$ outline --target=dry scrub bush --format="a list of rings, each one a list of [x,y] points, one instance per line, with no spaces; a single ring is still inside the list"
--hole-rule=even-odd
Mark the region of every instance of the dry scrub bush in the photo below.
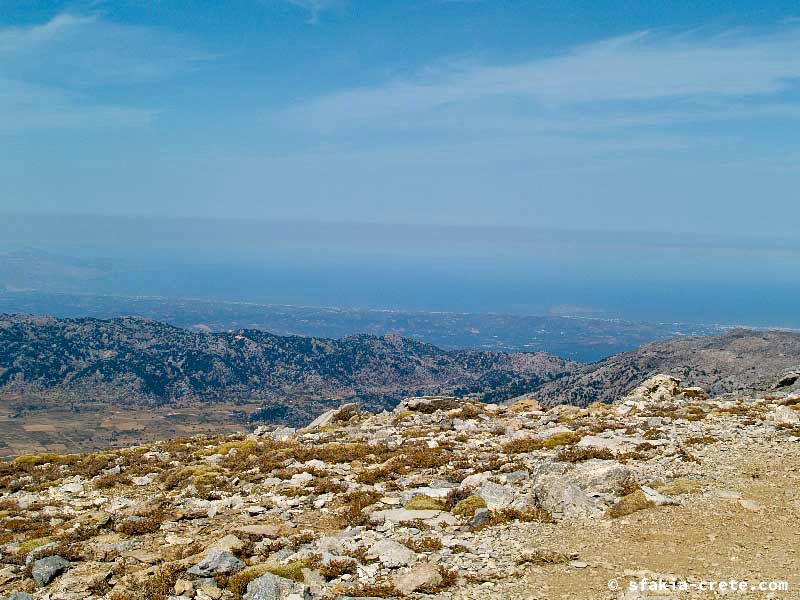
[[[418,553],[433,552],[439,550],[443,547],[441,540],[439,538],[431,536],[424,536],[420,537],[411,537],[404,539],[401,543],[412,550]]]
[[[578,443],[582,436],[576,432],[560,432],[543,439],[533,438],[524,438],[510,441],[503,445],[503,449],[507,454],[527,453],[545,449],[553,449],[565,445],[570,445]]]
[[[618,502],[606,510],[605,516],[609,518],[618,518],[629,515],[636,512],[657,506],[647,499],[646,495],[640,490],[622,497]]]
[[[574,463],[595,459],[610,460],[616,459],[614,453],[605,448],[581,447],[573,446],[560,450],[556,458],[560,461]]]
[[[497,525],[514,521],[531,522],[538,522],[551,524],[556,522],[549,512],[543,509],[538,508],[523,510],[511,508],[507,508],[489,512],[490,516],[489,525]]]
[[[327,580],[337,579],[338,578],[345,574],[354,574],[356,571],[356,562],[351,559],[330,559],[327,563],[323,563],[319,568],[320,574]]]

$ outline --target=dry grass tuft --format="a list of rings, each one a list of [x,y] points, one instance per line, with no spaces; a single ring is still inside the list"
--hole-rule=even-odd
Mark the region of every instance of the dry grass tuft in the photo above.
[[[338,513],[342,517],[347,525],[353,527],[363,525],[367,519],[364,509],[378,501],[382,496],[379,492],[363,490],[357,490],[340,497],[341,507]]]
[[[129,485],[132,483],[132,479],[127,474],[121,473],[110,473],[101,476],[97,479],[93,481],[94,485],[97,489],[109,489],[119,485]]]
[[[443,510],[445,506],[444,501],[424,494],[420,494],[413,497],[404,507],[405,509],[412,510]]]
[[[249,583],[268,572],[270,564],[262,563],[247,567],[233,574],[228,578],[226,586],[228,590],[232,592],[237,598],[241,598],[246,592],[247,587]]]
[[[626,516],[639,511],[655,507],[656,505],[647,499],[646,495],[640,490],[622,497],[618,502],[606,510],[605,516],[612,519]]]
[[[595,459],[610,460],[616,459],[614,453],[605,448],[579,447],[573,446],[560,450],[556,458],[560,461],[574,463]]]
[[[527,453],[545,449],[554,449],[561,446],[577,444],[583,436],[576,432],[571,431],[569,432],[562,432],[554,434],[549,437],[544,439],[528,438],[510,441],[503,445],[503,449],[507,454]]]
[[[546,510],[539,508],[524,510],[510,508],[506,508],[490,512],[490,525],[497,525],[514,521],[531,522],[538,522],[551,524],[556,522],[552,515]]]
[[[415,592],[426,594],[437,594],[457,584],[459,579],[458,573],[443,566],[439,565],[437,568],[441,579],[439,583],[435,585],[424,585],[418,588]]]
[[[354,574],[356,571],[356,561],[348,558],[349,559],[332,559],[320,566],[319,569],[320,574],[327,580],[336,579],[346,574]]]
[[[569,554],[557,551],[544,549],[534,549],[523,552],[519,559],[516,561],[518,565],[529,564],[539,566],[543,566],[561,564],[577,559],[577,554]]]
[[[400,593],[391,583],[380,582],[374,583],[365,583],[347,587],[343,586],[332,589],[333,597],[372,598],[399,598],[403,596]]]
[[[180,577],[183,571],[181,567],[175,564],[171,564],[161,568],[143,582],[139,591],[134,596],[133,600],[166,600],[171,594],[176,582]]]
[[[481,508],[486,508],[486,503],[482,497],[475,494],[473,494],[457,502],[451,511],[455,515],[467,517],[472,517],[475,513],[475,511]]]
[[[441,540],[439,538],[430,536],[424,536],[420,537],[410,537],[403,540],[400,542],[404,545],[418,553],[433,552],[439,550],[443,547]]]
[[[698,481],[690,479],[677,479],[665,484],[660,485],[655,488],[661,493],[669,496],[699,493],[702,489],[703,485]]]
[[[264,566],[264,572],[268,572],[276,576],[302,583],[304,580],[303,569],[308,568],[309,564],[308,561],[302,560],[295,560],[283,564],[267,563]]]
[[[716,437],[708,435],[703,436],[693,436],[689,437],[685,440],[685,444],[690,445],[706,445],[715,443],[720,440]]]

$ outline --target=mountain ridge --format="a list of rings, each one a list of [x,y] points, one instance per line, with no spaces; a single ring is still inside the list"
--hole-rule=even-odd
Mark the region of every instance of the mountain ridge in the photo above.
[[[358,396],[370,396],[373,408],[387,408],[404,396],[425,393],[457,393],[486,400],[503,399],[574,368],[573,362],[543,353],[508,354],[483,351],[445,351],[433,345],[394,335],[361,334],[334,339],[276,335],[265,331],[244,329],[223,333],[198,333],[141,317],[63,319],[20,315],[0,315],[0,390],[50,390],[90,392],[94,388],[103,388],[103,394],[117,394],[116,402],[162,405],[184,400],[204,402],[238,399],[297,402],[312,401],[313,396],[342,399]],[[302,419],[319,412],[309,406]]]
[[[627,394],[641,381],[660,372],[678,377],[687,385],[701,387],[713,395],[744,393],[767,390],[787,371],[800,370],[800,333],[790,331],[772,330],[767,331],[738,328],[716,336],[676,338],[649,343],[636,350],[619,354],[584,366],[551,382],[544,382],[526,395],[535,398],[546,405],[567,404],[585,406],[594,402],[613,403]]]

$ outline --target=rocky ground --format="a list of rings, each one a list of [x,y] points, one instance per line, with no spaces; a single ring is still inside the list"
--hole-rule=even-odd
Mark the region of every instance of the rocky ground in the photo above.
[[[671,377],[657,375],[616,405],[560,406],[545,411],[531,399],[506,407],[442,397],[409,398],[393,411],[368,416],[351,404],[325,414],[303,430],[263,428],[250,435],[199,437],[86,455],[29,455],[0,466],[0,596],[15,599],[186,599],[413,598],[608,599],[717,597],[696,592],[645,594],[628,590],[628,582],[645,577],[688,581],[736,579],[787,581],[789,591],[735,593],[733,597],[800,598],[800,470],[800,394],[777,391],[756,398],[708,397],[698,388],[683,388]]]

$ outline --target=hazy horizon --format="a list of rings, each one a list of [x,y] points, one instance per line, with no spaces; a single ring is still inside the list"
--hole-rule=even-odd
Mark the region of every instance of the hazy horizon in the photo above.
[[[1,251],[36,249],[62,256],[107,262],[101,278],[58,285],[57,281],[43,283],[49,291],[81,291],[107,294],[188,297],[273,304],[458,312],[503,313],[535,315],[560,314],[657,322],[671,321],[792,327],[800,326],[794,300],[800,290],[800,244],[794,240],[752,237],[732,240],[723,236],[663,235],[642,232],[550,231],[520,228],[390,225],[355,223],[324,223],[127,217],[7,215],[0,223]]]

